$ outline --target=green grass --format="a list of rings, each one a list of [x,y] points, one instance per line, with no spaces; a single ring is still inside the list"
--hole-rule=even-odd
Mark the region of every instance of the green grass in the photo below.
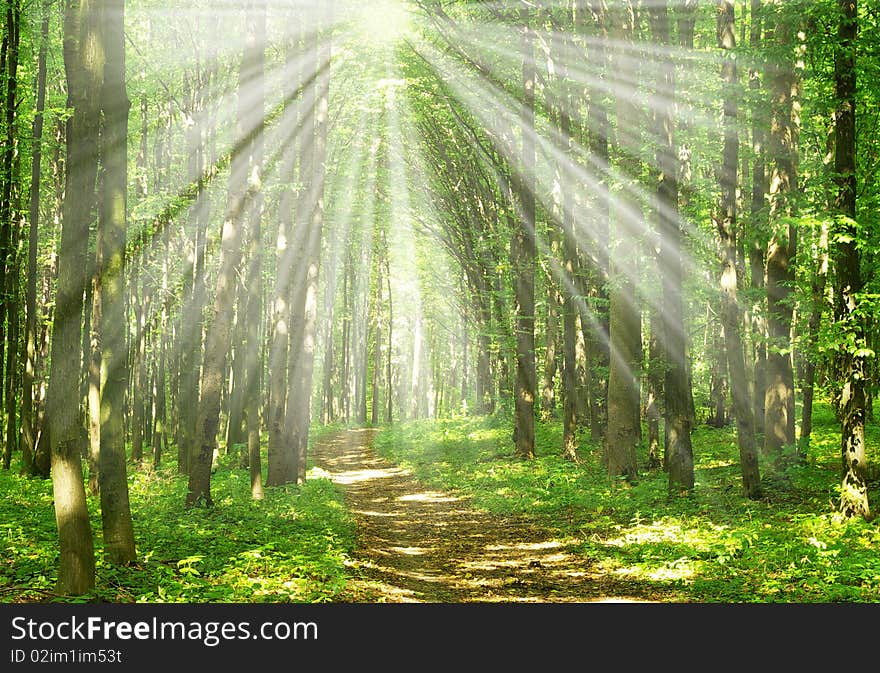
[[[513,458],[510,419],[495,417],[416,421],[384,428],[375,440],[381,454],[412,469],[428,485],[469,495],[475,506],[496,514],[528,514],[553,531],[591,570],[638,584],[661,598],[705,602],[880,602],[880,521],[838,521],[833,509],[839,486],[839,428],[827,403],[815,409],[813,441],[806,464],[790,469],[786,479],[766,479],[764,498],[751,502],[741,497],[734,429],[695,428],[696,487],[690,496],[669,496],[665,473],[642,470],[635,486],[606,477],[598,448],[581,437],[580,466],[558,458],[562,429],[558,422],[537,424],[537,459],[529,463]],[[312,477],[304,485],[269,488],[262,503],[250,500],[248,471],[234,468],[238,456],[227,456],[211,478],[215,506],[209,510],[184,508],[186,478],[177,475],[174,460],[158,471],[130,468],[129,481],[139,562],[128,568],[104,564],[98,499],[88,497],[98,563],[96,592],[77,601],[136,602],[330,602],[346,600],[347,559],[356,541],[353,521],[331,481]],[[58,554],[50,481],[22,478],[13,471],[0,471],[0,538],[4,551],[0,565],[0,602],[71,601],[53,593]],[[876,466],[880,427],[868,427],[869,461]],[[880,507],[877,482],[871,483],[872,506]],[[316,437],[340,429],[316,429]]]
[[[833,511],[839,486],[839,429],[828,406],[819,404],[815,414],[814,438],[806,465],[789,469],[786,480],[766,479],[763,499],[751,502],[742,497],[734,428],[697,427],[693,433],[696,487],[689,496],[669,496],[666,473],[642,470],[635,486],[606,477],[599,450],[581,438],[581,466],[558,458],[562,430],[559,423],[539,423],[536,432],[537,459],[531,463],[513,458],[509,419],[467,418],[413,422],[386,428],[375,441],[381,454],[407,467],[432,486],[470,495],[475,506],[496,514],[529,514],[556,532],[594,570],[642,584],[647,589],[702,602],[880,602],[880,529],[877,522],[839,521]],[[880,431],[873,425],[868,434],[868,447],[877,447]],[[872,505],[879,507],[877,483],[871,483]]]
[[[178,475],[173,461],[158,471],[129,469],[131,506],[139,561],[130,567],[116,567],[103,562],[101,526],[98,498],[88,498],[96,549],[97,585],[94,594],[76,599],[80,602],[175,602],[198,603],[223,602],[326,602],[338,600],[346,586],[345,558],[354,545],[355,527],[331,481],[322,478],[308,479],[302,487],[291,486],[268,488],[263,502],[251,501],[248,471],[234,468],[238,456],[226,456],[212,478],[213,509],[184,509],[186,478]],[[11,471],[0,472],[0,492],[5,493],[0,510],[0,538],[5,552],[0,563],[0,602],[65,601],[54,593],[58,555],[51,482],[20,477]]]

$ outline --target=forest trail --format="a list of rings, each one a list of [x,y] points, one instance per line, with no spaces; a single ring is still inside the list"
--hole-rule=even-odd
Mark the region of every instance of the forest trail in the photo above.
[[[425,488],[411,473],[379,457],[371,443],[375,430],[357,429],[340,432],[318,442],[311,453],[315,464],[344,491],[346,502],[356,519],[358,544],[352,562],[355,579],[350,598],[354,602],[437,603],[482,602],[608,602],[672,600],[642,586],[592,570],[585,559],[567,552],[567,542],[526,517],[498,517],[476,510],[462,497]]]

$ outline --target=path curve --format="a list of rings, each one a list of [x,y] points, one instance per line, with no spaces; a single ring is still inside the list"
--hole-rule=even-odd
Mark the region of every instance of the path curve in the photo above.
[[[379,457],[372,445],[373,429],[353,429],[339,432],[316,443],[312,453],[315,466],[343,490],[346,502],[356,521],[358,545],[350,562],[355,579],[349,600],[356,602],[456,603],[461,602],[549,602],[644,601],[636,587],[599,573],[592,572],[584,558],[568,553],[565,542],[527,518],[498,517],[476,510],[462,497],[429,489],[417,481],[410,472]]]

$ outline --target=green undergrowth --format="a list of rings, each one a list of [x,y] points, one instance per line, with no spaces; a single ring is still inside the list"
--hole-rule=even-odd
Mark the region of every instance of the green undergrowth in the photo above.
[[[338,600],[346,588],[345,560],[354,545],[355,527],[331,481],[323,478],[308,478],[306,484],[267,488],[264,501],[251,500],[248,471],[235,467],[237,456],[225,456],[212,478],[213,508],[184,508],[187,478],[177,475],[174,462],[156,472],[146,467],[129,471],[131,507],[139,560],[128,567],[113,566],[103,561],[99,498],[88,497],[97,558],[97,586],[94,594],[76,599],[80,602],[172,602],[195,603],[226,602],[327,602]],[[5,549],[0,566],[0,602],[44,602],[70,600],[54,594],[58,557],[51,482],[20,477],[9,471],[0,471],[0,492],[5,493],[0,506],[0,541]]]
[[[386,428],[374,441],[381,455],[407,467],[428,484],[469,496],[475,506],[498,515],[530,515],[555,532],[591,571],[639,585],[644,595],[672,596],[675,601],[718,602],[880,602],[880,525],[859,520],[841,522],[834,512],[840,480],[839,431],[829,406],[819,404],[814,417],[814,435],[806,463],[765,479],[763,498],[754,502],[741,497],[735,428],[697,427],[693,433],[696,485],[691,495],[670,495],[665,472],[641,469],[637,484],[608,478],[601,463],[601,451],[582,436],[579,465],[560,459],[561,423],[537,423],[535,461],[525,461],[514,458],[509,418],[463,418],[415,421]],[[880,439],[877,426],[868,428],[869,451]],[[880,507],[878,483],[871,482],[872,507]]]

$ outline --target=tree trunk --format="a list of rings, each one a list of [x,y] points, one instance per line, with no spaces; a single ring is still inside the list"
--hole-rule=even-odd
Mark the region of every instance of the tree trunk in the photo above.
[[[145,358],[146,290],[145,285],[146,279],[138,286],[141,274],[141,263],[144,257],[140,255],[141,260],[136,257],[131,261],[131,294],[134,311],[135,323],[134,339],[131,350],[132,356],[132,378],[130,391],[131,403],[131,462],[140,463],[143,456],[144,432],[144,422],[146,411],[144,393],[147,387],[145,364]]]
[[[36,431],[33,391],[35,379],[37,352],[37,268],[42,150],[42,145],[47,73],[47,54],[51,11],[49,0],[44,0],[41,11],[41,24],[37,71],[35,115],[32,127],[33,142],[30,193],[27,282],[26,301],[25,353],[26,357],[22,385],[23,394],[21,420],[22,432],[22,474],[32,475],[35,471]]]
[[[536,152],[534,139],[535,91],[535,65],[533,53],[533,41],[528,8],[523,8],[520,12],[521,23],[522,79],[525,101],[522,116],[522,172],[519,179],[518,199],[521,210],[519,222],[511,240],[510,253],[514,279],[516,356],[515,423],[513,436],[516,456],[527,459],[534,459],[535,429],[534,409],[536,394],[535,337],[534,327],[535,303],[534,279],[536,254],[535,237],[536,200],[534,190]]]
[[[544,420],[551,420],[556,415],[556,397],[555,392],[559,345],[559,320],[560,298],[552,273],[547,273],[546,278],[547,291],[546,340],[546,347],[544,361],[541,400],[541,415]],[[558,252],[558,245],[551,248],[554,259],[550,263],[555,265],[555,258]]]
[[[2,297],[0,297],[0,400],[5,401],[7,426],[3,452],[3,463],[5,470],[10,468],[12,454],[18,445],[18,435],[15,431],[16,411],[15,386],[19,319],[20,313],[18,305],[19,283],[17,189],[19,163],[18,159],[17,112],[19,106],[18,93],[18,71],[20,46],[21,8],[19,0],[10,0],[6,5],[6,24],[4,34],[5,59],[0,71],[5,77],[5,89],[2,93],[4,106],[3,117],[5,136],[0,157],[0,255],[3,259]]]
[[[853,337],[854,347],[846,346],[841,355],[840,370],[844,376],[839,405],[841,424],[841,452],[843,472],[839,510],[844,516],[870,518],[867,477],[868,469],[865,442],[866,394],[870,358],[874,355],[868,348],[865,319],[858,315],[860,296],[865,284],[861,271],[861,253],[858,246],[856,162],[856,77],[855,54],[858,31],[857,0],[839,0],[840,18],[835,56],[835,92],[837,97],[835,167],[838,188],[836,210],[844,218],[836,246],[837,278],[838,288],[836,308],[836,318]]]
[[[294,279],[292,271],[299,248],[294,242],[294,211],[297,198],[292,184],[296,179],[296,164],[302,142],[299,131],[301,124],[301,101],[295,101],[298,83],[303,77],[302,69],[288,65],[285,80],[285,100],[289,101],[288,109],[281,121],[290,137],[281,165],[280,174],[283,185],[280,201],[276,241],[275,284],[272,291],[272,332],[269,362],[268,441],[266,486],[286,484],[294,479],[293,451],[285,434],[285,417],[287,405],[290,348],[291,314],[290,304]],[[299,37],[293,37],[293,46],[299,46]],[[303,31],[300,24],[294,30]]]
[[[637,273],[633,260],[637,259],[639,243],[635,235],[644,225],[642,212],[635,197],[637,180],[640,170],[636,142],[639,113],[636,103],[635,74],[626,71],[616,103],[621,149],[620,170],[622,177],[630,182],[621,192],[616,204],[616,234],[612,249],[610,268],[610,321],[609,328],[610,350],[605,461],[609,477],[623,476],[632,481],[636,480],[638,467],[636,449],[639,440],[640,412],[640,392],[638,372],[641,355],[641,319],[637,309],[633,279]],[[635,24],[634,8],[627,2],[620,11],[618,35],[615,37],[625,61],[625,50],[632,47]]]
[[[0,99],[3,103],[2,118],[3,139],[0,148],[0,254],[3,266],[2,290],[3,295],[0,299],[0,409],[7,390],[7,379],[11,378],[11,369],[4,364],[8,361],[6,349],[14,350],[14,343],[11,338],[12,326],[16,319],[10,300],[13,280],[17,278],[15,271],[17,254],[14,235],[16,214],[13,205],[16,178],[14,169],[17,151],[17,118],[18,102],[17,98],[21,8],[18,0],[13,0],[6,3],[0,58],[0,74],[3,78]],[[4,442],[4,462],[8,468],[7,460],[11,458],[12,447]]]
[[[763,453],[771,458],[778,469],[784,468],[792,456],[787,454],[795,449],[795,412],[794,379],[790,353],[790,339],[793,310],[791,299],[794,289],[794,259],[797,243],[797,231],[789,219],[794,210],[793,193],[797,184],[797,125],[793,117],[793,99],[797,90],[796,75],[790,54],[772,62],[768,69],[771,94],[771,120],[768,153],[774,158],[770,181],[771,217],[773,229],[767,255],[767,293],[769,346],[766,362],[765,420]],[[773,32],[773,42],[783,50],[791,50],[794,28],[785,8],[778,11]]]
[[[750,274],[750,285],[756,295],[762,296],[765,291],[766,244],[768,221],[768,210],[766,199],[769,188],[766,170],[766,145],[768,125],[767,105],[762,101],[757,103],[752,111],[752,150],[753,156],[750,213],[750,228],[753,236],[749,250]],[[753,411],[756,434],[763,435],[765,419],[766,364],[767,352],[766,342],[768,326],[762,303],[756,302],[752,309],[752,321],[750,328],[753,335],[754,363]],[[762,48],[762,34],[763,24],[761,0],[750,0],[750,48],[756,52]],[[752,68],[749,72],[749,87],[754,98],[761,89],[760,69]]]
[[[314,38],[319,43],[314,46],[315,97],[313,113],[310,118],[313,147],[306,154],[302,170],[310,178],[305,212],[306,242],[304,263],[305,269],[302,306],[294,305],[298,319],[302,321],[302,336],[298,348],[298,361],[295,365],[296,375],[289,380],[294,395],[289,395],[286,422],[295,454],[296,483],[305,482],[307,463],[307,452],[311,418],[311,401],[317,328],[318,286],[322,235],[325,213],[325,190],[330,78],[332,3],[328,0],[323,7],[321,21],[323,30],[319,30]]]
[[[722,78],[725,87],[723,120],[724,138],[721,178],[721,216],[718,223],[722,254],[721,292],[722,306],[721,311],[726,341],[727,362],[735,417],[744,495],[753,500],[761,496],[757,444],[744,360],[744,350],[740,330],[742,325],[737,292],[739,284],[736,254],[736,196],[739,141],[737,129],[737,76],[735,60],[727,57],[722,65]],[[733,50],[735,46],[735,6],[730,0],[721,0],[719,4],[718,23],[719,46],[724,50]]]
[[[136,560],[136,554],[128,491],[123,414],[128,376],[126,364],[126,335],[121,326],[125,324],[125,279],[128,119],[130,104],[126,91],[125,74],[124,0],[106,0],[102,13],[103,42],[106,53],[101,101],[104,119],[101,147],[103,170],[103,179],[97,245],[98,282],[95,299],[100,301],[100,321],[99,334],[101,365],[100,407],[101,411],[99,480],[105,555],[111,563],[123,564]]]
[[[608,287],[609,269],[610,215],[611,201],[606,182],[602,180],[595,188],[595,203],[591,207],[594,255],[591,266],[593,304],[587,348],[591,362],[590,415],[590,433],[594,442],[601,443],[605,440],[607,428],[609,372],[610,358],[609,291]],[[607,171],[609,166],[609,148],[610,126],[602,92],[595,90],[590,92],[588,115],[589,142],[592,159],[601,171]],[[592,41],[592,58],[597,63],[596,70],[604,75],[608,67],[606,44],[608,39],[605,23],[605,2],[592,1],[588,3],[596,22],[597,38]]]
[[[563,190],[562,218],[562,272],[566,281],[563,290],[562,318],[563,324],[563,364],[562,368],[563,420],[562,455],[567,460],[578,461],[577,449],[578,403],[580,396],[578,388],[576,351],[578,335],[577,322],[578,311],[577,302],[582,301],[575,296],[575,275],[578,267],[577,254],[577,243],[575,231],[573,190],[567,189]],[[568,145],[566,155],[567,160],[573,160],[572,122],[571,118],[572,98],[570,90],[565,90],[560,111],[560,133]]]
[[[212,461],[217,445],[221,396],[232,325],[231,310],[235,294],[235,282],[241,258],[242,222],[246,206],[247,186],[247,171],[249,166],[253,132],[261,116],[254,109],[247,97],[249,75],[254,55],[247,49],[239,70],[238,102],[235,137],[235,149],[232,156],[228,188],[226,215],[224,219],[211,324],[208,330],[203,363],[202,386],[197,415],[195,450],[190,468],[186,501],[187,506],[213,506],[210,485]],[[246,12],[253,12],[254,0],[248,0]]]
[[[260,446],[260,325],[263,311],[262,300],[262,226],[263,205],[262,182],[264,157],[265,75],[266,8],[263,3],[249,11],[247,26],[247,50],[251,56],[248,63],[251,67],[249,89],[252,96],[252,104],[258,117],[250,155],[247,217],[250,230],[250,264],[247,283],[246,340],[244,402],[244,411],[247,439],[247,451],[246,460],[250,473],[251,495],[254,500],[260,500],[264,498]]]
[[[816,348],[824,310],[829,261],[829,227],[825,220],[820,226],[818,246],[818,261],[816,273],[811,274],[811,303],[805,347],[806,353],[802,391],[802,403],[801,426],[798,451],[801,459],[806,459],[812,432],[812,418],[816,373],[816,362],[819,357]]]
[[[687,370],[686,337],[683,320],[681,230],[678,211],[678,162],[674,144],[674,131],[675,119],[673,105],[675,82],[675,69],[670,59],[664,59],[659,66],[659,85],[664,93],[656,114],[658,144],[657,167],[660,171],[657,198],[657,215],[661,249],[659,256],[664,324],[662,345],[666,370],[664,380],[667,463],[670,491],[691,490],[694,484],[693,455],[690,435],[689,388]],[[654,4],[648,9],[655,43],[666,46],[670,44],[667,4],[665,0]]]
[[[95,0],[82,0],[67,4],[64,23],[64,56],[68,87],[68,107],[73,111],[67,122],[67,167],[61,238],[59,251],[55,322],[51,345],[51,366],[48,392],[53,494],[60,549],[58,590],[61,594],[81,595],[93,590],[95,582],[95,558],[81,466],[81,425],[79,384],[82,334],[81,329],[89,224],[95,201],[95,190],[98,161],[96,139],[100,126],[100,109],[97,103],[102,81],[104,52],[102,48],[98,6]]]

